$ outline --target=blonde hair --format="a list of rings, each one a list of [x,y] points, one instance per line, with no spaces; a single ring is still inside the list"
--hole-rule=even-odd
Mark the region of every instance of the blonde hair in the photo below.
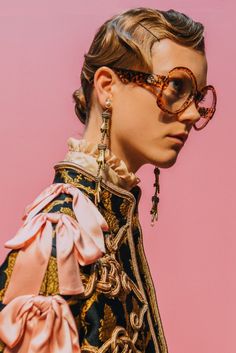
[[[152,72],[151,50],[154,42],[166,38],[168,38],[179,44],[193,48],[198,51],[205,53],[205,47],[203,33],[204,27],[200,22],[196,22],[184,14],[174,10],[162,11],[155,9],[141,7],[132,9],[112,17],[103,24],[97,31],[87,54],[84,55],[84,61],[81,73],[81,87],[73,93],[73,98],[75,102],[75,110],[76,114],[82,123],[87,124],[91,107],[91,97],[93,86],[93,78],[96,71],[100,66],[112,65],[122,68],[135,68],[143,71]]]

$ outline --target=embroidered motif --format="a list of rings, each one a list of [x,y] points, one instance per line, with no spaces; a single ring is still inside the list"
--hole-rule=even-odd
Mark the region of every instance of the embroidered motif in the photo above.
[[[90,308],[93,304],[98,298],[98,293],[96,292],[94,292],[92,296],[85,301],[81,308],[80,318],[81,322],[81,324],[84,328],[85,332],[85,334],[87,334],[87,330],[86,315]]]
[[[7,266],[7,267],[4,271],[7,277],[4,287],[0,291],[0,300],[2,301],[6,290],[8,286],[13,269],[16,259],[18,252],[12,252],[12,253],[8,255]]]
[[[76,187],[77,187],[82,190],[86,191],[87,193],[95,195],[95,189],[90,188],[92,187],[87,187],[85,186],[81,183],[82,175],[78,174],[77,173],[75,178],[74,176],[74,178],[69,175],[69,171],[63,168],[64,169],[59,169],[58,171],[61,175],[61,176],[65,183],[68,183]]]
[[[120,211],[123,217],[124,215],[124,217],[128,214],[128,210],[130,206],[130,205],[129,201],[126,199],[124,199],[120,207]]]
[[[90,345],[88,341],[86,340],[88,339],[84,339],[83,343],[81,347],[81,353],[97,353],[101,351],[96,347],[91,345]]]
[[[109,227],[112,231],[116,233],[119,229],[119,222],[115,215],[110,212],[111,211],[103,210],[103,215],[106,220]]]
[[[70,203],[72,202],[72,198],[70,195],[69,197],[65,197],[65,199],[61,200],[54,200],[49,203],[41,212],[43,212],[47,213],[52,211],[55,206],[62,205],[66,203],[66,202]]]
[[[102,342],[106,342],[111,336],[112,333],[116,326],[116,322],[117,322],[116,318],[112,310],[109,305],[105,304],[104,311],[103,319],[100,319],[100,325],[101,325],[99,329],[99,338]]]
[[[77,220],[75,215],[72,209],[68,207],[62,207],[60,210],[60,212],[66,214],[70,216],[76,220]]]
[[[135,213],[133,216],[132,221],[132,228],[134,231],[137,227],[138,228],[139,223],[138,214],[139,213]]]
[[[120,353],[124,352],[135,353],[142,353],[140,350],[135,347],[135,344],[137,340],[137,335],[134,335],[133,338],[130,338],[125,328],[118,326],[116,326],[111,335],[111,336],[102,347],[99,348],[98,353],[109,353],[113,352]]]
[[[102,191],[101,196],[101,202],[103,206],[103,208],[102,212],[108,224],[110,230],[111,230],[116,233],[119,229],[119,221],[116,216],[112,208],[112,199],[111,201],[112,194],[105,190],[106,191]]]
[[[51,256],[49,260],[48,266],[41,286],[39,294],[45,295],[46,296],[59,294],[59,284],[58,277],[57,260],[55,257]]]
[[[133,214],[133,199],[129,196],[105,186],[102,190],[102,200],[99,210],[105,218],[110,228],[109,232],[104,232],[104,238],[107,253],[91,265],[81,266],[81,278],[86,290],[83,294],[66,299],[71,308],[77,328],[81,334],[81,353],[164,353],[168,352],[161,323],[160,316],[155,298],[154,286],[151,279],[143,247],[141,229],[139,225],[137,212]],[[55,181],[62,183],[67,182],[83,191],[92,201],[94,196],[94,177],[89,178],[86,173],[78,168],[63,169],[56,174]],[[56,292],[58,284],[58,277],[51,274],[57,272],[56,258],[51,255],[48,266],[40,291],[46,296]],[[69,199],[57,200],[44,208],[56,213],[60,212],[72,216],[70,209],[72,205],[70,196]]]

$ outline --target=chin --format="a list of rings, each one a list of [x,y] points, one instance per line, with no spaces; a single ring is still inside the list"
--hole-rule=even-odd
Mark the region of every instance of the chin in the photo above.
[[[173,166],[176,163],[178,155],[177,153],[174,157],[170,158],[162,158],[154,161],[154,163],[151,163],[158,167],[161,168],[169,168]]]
[[[165,169],[172,167],[176,162],[176,160],[171,160],[173,161],[162,162],[164,163],[159,163],[156,165],[160,168],[167,168]]]

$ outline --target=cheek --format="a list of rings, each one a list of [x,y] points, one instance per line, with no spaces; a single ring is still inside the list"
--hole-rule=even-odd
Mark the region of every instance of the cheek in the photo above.
[[[156,104],[155,96],[143,88],[137,86],[128,89],[124,89],[121,94],[117,98],[115,103],[114,112],[114,126],[116,131],[126,131],[126,134],[132,135],[132,138],[140,138],[145,135],[152,132],[157,129],[159,115],[160,111]]]

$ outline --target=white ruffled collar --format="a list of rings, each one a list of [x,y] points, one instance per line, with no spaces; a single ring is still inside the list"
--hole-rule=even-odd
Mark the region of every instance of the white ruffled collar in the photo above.
[[[78,139],[71,137],[67,139],[68,151],[63,161],[68,161],[73,162],[79,165],[96,176],[97,175],[98,165],[96,161],[99,152],[96,144],[85,139]],[[105,158],[106,162],[107,168],[106,170],[102,171],[102,177],[104,181],[108,180],[114,184],[125,189],[129,191],[141,181],[134,173],[129,171],[124,161],[117,157],[114,153],[109,150],[106,150]]]

